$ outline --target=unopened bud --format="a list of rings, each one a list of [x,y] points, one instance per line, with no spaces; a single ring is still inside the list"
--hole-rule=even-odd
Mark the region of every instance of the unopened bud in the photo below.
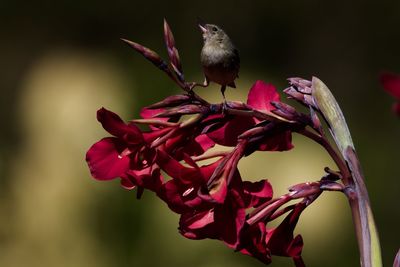
[[[190,96],[185,94],[186,95],[176,95],[170,96],[159,102],[153,104],[147,107],[147,108],[151,109],[155,109],[168,107],[172,107],[180,105],[190,100]]]

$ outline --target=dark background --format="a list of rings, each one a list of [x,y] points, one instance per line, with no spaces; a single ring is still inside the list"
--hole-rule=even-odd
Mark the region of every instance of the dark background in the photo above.
[[[0,266],[263,266],[255,260],[232,252],[216,241],[190,241],[180,236],[176,230],[178,218],[151,194],[145,194],[143,201],[135,201],[135,193],[121,189],[117,182],[101,183],[91,179],[84,161],[84,154],[90,145],[106,134],[95,120],[95,111],[103,106],[121,114],[124,119],[135,118],[140,108],[178,90],[164,75],[119,40],[121,36],[143,44],[166,56],[162,32],[163,17],[167,19],[174,33],[188,80],[202,80],[200,64],[201,35],[196,25],[197,17],[222,26],[231,37],[240,51],[242,62],[238,90],[228,92],[228,98],[245,98],[248,89],[256,79],[273,82],[280,91],[287,85],[286,78],[296,76],[309,78],[316,75],[330,87],[344,112],[364,170],[374,213],[380,233],[384,264],[390,267],[399,246],[399,173],[400,120],[391,113],[392,98],[383,91],[378,79],[380,71],[400,72],[400,1],[257,1],[120,1],[104,2],[83,0],[77,1],[40,2],[4,1],[0,2],[0,122]],[[358,255],[349,209],[343,196],[328,193],[330,200],[315,203],[300,224],[299,233],[303,228],[305,241],[304,258],[312,266],[358,266]],[[310,142],[296,137],[298,144],[294,151],[274,156],[257,155],[257,160],[244,162],[249,174],[270,177],[273,184],[282,182],[282,176],[296,176],[297,182],[317,180],[324,166],[331,163],[322,150]],[[221,101],[215,85],[201,91],[213,101]],[[291,265],[290,260],[275,258],[273,266]],[[283,181],[281,194],[291,184]]]

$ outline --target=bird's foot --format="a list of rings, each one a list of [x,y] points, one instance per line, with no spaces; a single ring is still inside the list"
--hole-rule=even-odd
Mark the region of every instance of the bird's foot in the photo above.
[[[222,104],[222,114],[225,115],[226,115],[228,110],[230,107],[227,101],[226,100],[225,98]]]

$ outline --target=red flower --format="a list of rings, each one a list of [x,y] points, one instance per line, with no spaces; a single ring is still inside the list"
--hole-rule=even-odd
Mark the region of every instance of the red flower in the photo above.
[[[253,117],[233,116],[227,116],[227,118],[221,118],[219,122],[214,125],[213,129],[216,128],[216,130],[212,130],[207,133],[208,135],[215,143],[226,146],[236,146],[238,137],[241,133],[260,123],[265,124],[272,123],[267,121],[259,122],[261,121]],[[271,104],[272,101],[276,102],[280,102],[280,97],[273,85],[257,80],[251,88],[248,95],[247,104],[251,107],[260,111],[265,111],[269,112],[275,109]],[[294,147],[291,142],[291,131],[275,127],[272,127],[271,131],[265,134],[264,137],[259,140],[256,145],[253,144],[255,150],[268,151],[284,151],[289,150]]]
[[[205,197],[201,192],[218,167],[224,159],[221,159],[211,164],[199,167],[196,163],[186,160],[192,166],[186,167],[164,152],[160,150],[157,161],[161,168],[173,179],[163,184],[158,193],[159,197],[165,201],[171,209],[181,215],[179,228],[182,235],[188,238],[195,239],[200,239],[209,238],[222,240],[230,247],[235,248],[239,242],[240,232],[243,228],[246,216],[246,209],[255,207],[271,199],[272,195],[272,188],[266,179],[256,183],[242,181],[236,167],[229,188],[225,187],[225,198],[220,202],[213,201],[210,197]]]
[[[148,147],[148,143],[162,135],[165,130],[159,130],[147,135],[142,133],[138,127],[134,123],[125,124],[117,114],[103,108],[97,111],[97,119],[102,125],[104,129],[114,136],[104,138],[93,145],[88,151],[86,155],[86,159],[91,173],[94,178],[100,180],[110,180],[119,177],[122,179],[122,185],[127,188],[131,188],[141,183],[135,184],[134,181],[142,180],[137,177],[142,177],[147,170],[147,175],[152,176],[153,169],[149,168],[154,161],[155,151]],[[130,179],[130,177],[136,177],[135,179]],[[156,186],[149,186],[154,188]]]
[[[252,225],[246,225],[246,227],[242,233],[241,241],[239,245],[239,251],[244,254],[249,255],[258,259],[268,265],[271,261],[271,254],[273,255],[291,257],[296,262],[296,266],[303,266],[301,255],[303,244],[302,236],[298,235],[294,237],[293,232],[301,213],[306,206],[303,202],[296,205],[296,206],[276,228],[268,229],[264,222],[259,222]]]
[[[400,116],[400,75],[393,74],[391,73],[384,73],[380,75],[380,80],[385,90],[394,97],[396,98],[397,102],[393,104],[393,112],[399,116]]]
[[[236,170],[230,187],[227,191],[226,196],[223,203],[214,202],[211,207],[204,209],[193,209],[190,211],[182,214],[180,221],[180,225],[179,229],[182,235],[191,239],[200,239],[209,238],[222,240],[229,247],[236,249],[240,241],[242,228],[245,226],[246,213],[246,209],[255,207],[257,205],[264,203],[272,198],[272,188],[266,179],[255,184],[248,182],[244,184],[238,171]]]

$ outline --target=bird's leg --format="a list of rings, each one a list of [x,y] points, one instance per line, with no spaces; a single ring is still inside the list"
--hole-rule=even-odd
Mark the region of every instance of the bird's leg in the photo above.
[[[222,109],[224,114],[225,114],[225,112],[228,107],[225,95],[226,85],[222,85],[221,88],[221,92],[224,100],[223,103]]]
[[[209,79],[208,81],[207,77],[205,77],[203,83],[199,83],[195,82],[189,83],[189,85],[188,86],[190,91],[192,91],[194,87],[198,86],[203,87],[207,87],[209,84]]]

